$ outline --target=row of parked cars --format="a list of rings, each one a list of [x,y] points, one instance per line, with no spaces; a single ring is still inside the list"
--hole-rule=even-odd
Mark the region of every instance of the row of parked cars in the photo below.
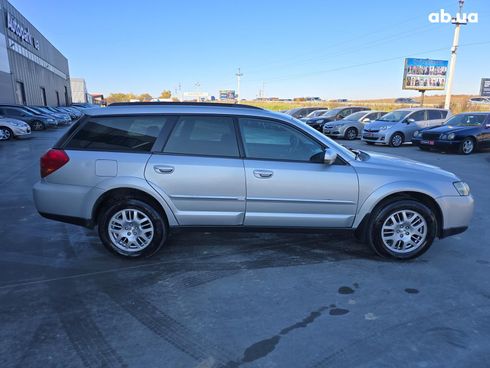
[[[418,146],[423,150],[438,149],[445,151],[457,151],[463,154],[470,154],[479,149],[490,148],[490,112],[471,112],[463,113],[453,116],[449,110],[437,108],[405,108],[390,112],[382,111],[375,111],[363,106],[349,106],[332,109],[320,108],[301,108],[285,111],[285,113],[297,118],[328,136],[350,140],[360,138],[367,144],[383,144],[396,147],[408,142]]]
[[[83,109],[93,106],[89,104],[76,104],[69,106],[61,106],[57,107],[45,106],[30,106],[20,105],[0,104],[0,140],[7,140],[15,138],[24,137],[30,135],[32,130],[43,130],[56,127],[69,125],[72,121],[77,120],[83,115]]]

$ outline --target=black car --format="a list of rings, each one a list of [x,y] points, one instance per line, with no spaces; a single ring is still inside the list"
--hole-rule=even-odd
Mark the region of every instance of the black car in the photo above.
[[[469,112],[459,114],[452,117],[442,126],[425,129],[415,133],[411,143],[419,146],[420,149],[425,150],[435,149],[446,151],[457,151],[462,154],[470,154],[479,149],[490,148],[490,112]]]
[[[296,108],[289,110],[288,109],[285,113],[295,118],[300,119],[305,117],[312,112],[317,110],[324,109],[326,108],[322,107],[304,107],[302,108]]]
[[[353,106],[343,107],[332,109],[320,116],[304,120],[305,123],[318,130],[322,131],[323,126],[325,123],[342,119],[355,112],[371,110],[371,109],[367,107]]]

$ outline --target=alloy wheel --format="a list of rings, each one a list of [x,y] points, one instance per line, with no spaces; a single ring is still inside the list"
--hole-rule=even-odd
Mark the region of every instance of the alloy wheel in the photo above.
[[[474,149],[474,144],[472,139],[467,139],[463,141],[462,146],[462,150],[464,154],[471,154]]]
[[[357,138],[357,131],[353,128],[349,128],[346,133],[347,139],[349,140],[353,140]]]
[[[403,138],[400,134],[396,134],[391,138],[391,142],[394,147],[400,147],[403,142]]]
[[[154,227],[152,222],[146,214],[136,209],[123,209],[114,214],[108,224],[108,231],[110,239],[114,246],[125,252],[138,252],[146,248],[152,241],[154,234]]]
[[[428,229],[427,222],[421,214],[412,210],[400,210],[392,214],[385,220],[381,229],[381,235],[384,245],[390,250],[395,253],[405,253],[414,251],[423,245],[427,237]]]
[[[0,134],[0,140],[9,140],[12,136],[12,134],[10,130],[6,128],[0,128],[0,131],[4,134]]]

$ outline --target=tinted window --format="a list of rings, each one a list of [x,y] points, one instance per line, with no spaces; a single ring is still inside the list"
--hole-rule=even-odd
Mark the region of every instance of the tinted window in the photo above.
[[[239,119],[241,133],[244,144],[245,154],[247,158],[263,159],[300,161],[313,162],[322,162],[324,153],[320,144],[306,136],[298,130],[281,123],[267,120],[248,118]]]
[[[66,145],[66,149],[78,149],[126,151],[139,151],[146,152],[151,151],[153,145],[167,119],[161,116],[155,117],[133,116],[135,117],[115,117],[93,118],[86,122],[83,126]]]
[[[6,115],[17,116],[22,116],[22,112],[20,110],[12,108],[4,108],[5,113]]]
[[[441,113],[441,111],[437,110],[429,110],[428,113],[428,119],[431,120],[442,119],[444,118]]]
[[[187,116],[180,118],[173,130],[164,149],[164,153],[170,153],[196,155],[239,157],[238,147],[232,118],[224,117],[192,116]]]
[[[412,119],[416,121],[421,121],[425,120],[425,110],[420,110],[415,112],[409,116],[409,119]]]

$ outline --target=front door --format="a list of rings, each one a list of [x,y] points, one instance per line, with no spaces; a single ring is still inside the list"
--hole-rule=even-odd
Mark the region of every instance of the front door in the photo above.
[[[146,167],[145,176],[150,183],[167,201],[171,207],[180,225],[242,225],[245,211],[245,179],[243,161],[239,156],[239,152],[233,119],[228,117],[194,116],[181,116],[176,123],[161,154],[154,154],[150,159]]]
[[[353,222],[356,210],[358,194],[358,178],[353,168],[339,160],[338,164],[329,165],[323,164],[324,148],[321,144],[293,126],[279,121],[254,118],[240,118],[239,123],[245,156],[244,160],[247,191],[247,206],[244,225],[274,227],[276,226],[338,228],[350,227]]]

